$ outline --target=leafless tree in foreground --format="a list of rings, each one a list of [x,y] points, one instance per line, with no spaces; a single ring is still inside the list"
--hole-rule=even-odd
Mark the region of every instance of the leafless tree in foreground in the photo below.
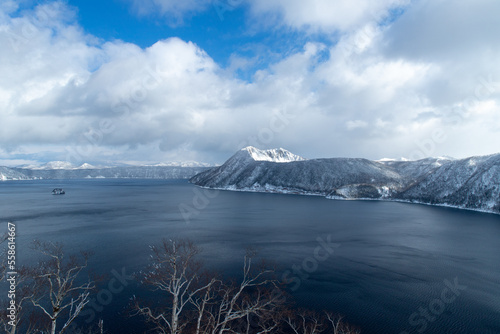
[[[32,268],[25,266],[20,266],[16,262],[14,266],[15,269],[9,270],[10,263],[9,248],[6,243],[11,237],[15,238],[7,231],[0,238],[0,246],[2,247],[0,253],[1,258],[0,263],[0,283],[7,285],[8,295],[6,291],[7,298],[10,294],[11,283],[7,278],[8,271],[15,271],[15,282],[13,296],[15,318],[11,318],[11,297],[0,300],[0,324],[6,333],[11,334],[19,333],[22,329],[22,333],[28,334],[37,333],[38,318],[29,311],[29,305],[25,307],[29,302],[33,296],[32,276],[33,272]],[[3,282],[5,279],[7,282]]]
[[[286,309],[284,303],[285,299],[269,266],[255,267],[253,252],[247,252],[243,262],[243,273],[241,281],[227,283],[203,270],[200,262],[196,260],[199,250],[192,242],[185,240],[164,240],[161,245],[152,247],[152,262],[149,270],[142,274],[142,282],[150,285],[162,294],[160,307],[143,307],[135,299],[135,313],[145,316],[147,320],[155,324],[156,333],[223,334],[227,333],[250,334],[278,333],[313,334],[327,333],[340,334],[360,334],[358,330],[343,322],[341,317],[329,313],[321,314],[309,311],[301,311]],[[98,328],[85,330],[76,327],[73,322],[88,302],[90,292],[95,286],[95,282],[89,279],[82,280],[81,273],[87,268],[89,253],[83,253],[79,256],[64,257],[61,243],[44,243],[36,241],[33,248],[49,258],[41,262],[36,269],[24,268],[19,270],[17,294],[18,314],[16,326],[12,327],[5,326],[6,333],[13,334],[21,331],[21,320],[23,321],[22,332],[29,334],[39,333],[104,334],[102,319],[98,324]],[[22,304],[29,300],[33,301],[30,309],[26,313]]]
[[[7,311],[9,300],[3,301],[0,304],[0,324],[2,324],[6,333],[11,334],[16,334],[22,329],[24,334],[36,333],[38,326],[38,320],[35,315],[29,312],[29,303],[33,296],[34,292],[32,284],[33,282],[32,277],[33,269],[26,267],[17,268],[15,294],[15,306],[16,312],[15,320],[12,320],[8,317],[9,311]]]
[[[337,315],[327,312],[323,314],[317,312],[306,310],[288,310],[284,312],[283,320],[284,324],[283,331],[287,333],[304,334],[318,334],[322,333],[337,334],[360,334],[360,331],[354,327],[344,322],[342,316]]]
[[[275,316],[279,315],[283,301],[280,294],[275,294],[274,291],[277,290],[277,280],[274,279],[274,270],[267,267],[263,266],[254,270],[252,263],[255,254],[248,251],[244,258],[243,269],[243,277],[240,283],[222,284],[219,291],[219,297],[216,304],[207,312],[209,319],[214,319],[213,324],[205,333],[218,334],[239,332],[237,333],[268,333],[277,329],[279,325],[279,319]]]
[[[137,299],[134,303],[134,314],[143,316],[155,325],[153,329],[156,333],[175,334],[187,333],[192,334],[262,334],[267,333],[324,334],[359,334],[359,331],[343,322],[341,316],[304,310],[292,310],[285,307],[285,298],[274,278],[274,271],[267,266],[256,267],[253,263],[255,253],[249,252],[244,256],[242,279],[237,282],[227,283],[204,271],[199,261],[195,260],[200,250],[189,240],[163,240],[159,246],[152,247],[152,262],[147,271],[140,276],[142,283],[152,286],[154,290],[160,292],[157,306],[144,307]]]
[[[343,321],[343,316],[337,315],[332,314],[332,313],[325,312],[327,323],[331,326],[332,332],[334,334],[359,334],[361,333],[359,329]]]
[[[26,302],[29,301],[32,295],[32,289],[27,283],[31,275],[30,269],[24,266],[22,267],[16,268],[15,283],[15,319],[11,320],[9,317],[10,311],[8,308],[10,305],[10,300],[2,300],[0,303],[0,324],[4,327],[5,333],[14,334],[18,332],[18,328],[25,322],[25,312],[23,312],[23,307]],[[6,279],[6,275],[8,271],[8,247],[2,247],[0,254],[1,258],[0,267],[0,282]],[[0,237],[0,246],[9,239],[9,233],[7,232]],[[24,332],[28,334],[34,332],[34,326],[28,325]],[[10,287],[9,282],[6,282],[8,289],[9,291]]]
[[[302,310],[300,311],[290,310],[285,312],[284,318],[284,322],[290,330],[297,334],[318,334],[322,332],[324,328],[324,322],[322,318],[312,311]]]
[[[278,309],[278,298],[270,292],[276,281],[268,277],[272,270],[264,269],[256,271],[252,271],[252,254],[247,254],[244,259],[243,278],[240,283],[225,284],[219,279],[211,277],[204,272],[201,265],[194,257],[200,252],[192,242],[185,240],[163,240],[162,245],[152,247],[152,263],[149,269],[142,277],[143,283],[153,286],[154,289],[165,293],[166,300],[163,307],[154,308],[141,306],[139,302],[135,302],[136,314],[141,314],[156,325],[155,329],[161,333],[175,334],[186,333],[206,334],[241,333],[250,332],[250,319],[253,315],[261,321],[255,323],[263,329],[259,333],[268,333],[279,325],[277,321],[262,321],[272,319],[270,315]]]
[[[100,320],[99,320],[97,324],[97,328],[94,327],[85,329],[79,328],[73,327],[75,328],[69,328],[68,331],[69,333],[74,334],[103,334],[105,333],[104,328],[104,323],[102,319]]]
[[[35,241],[32,248],[49,258],[40,262],[33,274],[34,284],[34,293],[31,299],[33,305],[40,310],[49,321],[49,328],[48,333],[53,334],[57,333],[61,334],[66,332],[72,323],[89,301],[90,291],[95,288],[95,282],[89,279],[81,283],[81,274],[87,267],[90,254],[82,251],[79,256],[73,255],[65,258],[62,245],[58,243],[50,243]],[[58,331],[58,320],[65,319],[63,324]]]
[[[189,306],[195,295],[205,290],[210,290],[216,284],[216,280],[211,280],[205,284],[200,284],[201,280],[200,263],[194,258],[199,252],[198,248],[191,242],[186,240],[163,240],[161,245],[151,247],[152,253],[152,258],[151,265],[142,277],[142,282],[153,287],[154,290],[160,291],[165,293],[166,305],[157,309],[150,307],[142,307],[136,299],[135,306],[137,313],[146,316],[147,320],[153,322],[161,333],[181,333],[184,328],[189,322]]]

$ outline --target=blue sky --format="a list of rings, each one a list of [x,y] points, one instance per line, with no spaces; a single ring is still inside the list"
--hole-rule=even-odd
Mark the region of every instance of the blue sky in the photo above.
[[[123,1],[110,0],[106,1],[91,0],[87,1],[77,1],[73,0],[68,3],[78,8],[78,21],[84,27],[86,31],[105,40],[118,39],[136,44],[143,48],[149,47],[160,40],[175,37],[194,42],[209,53],[213,59],[222,64],[226,64],[229,57],[233,50],[239,50],[244,44],[259,41],[258,37],[245,34],[245,15],[243,6],[229,10],[225,8],[218,9],[222,16],[221,20],[216,9],[215,5],[200,13],[193,14],[193,16],[185,18],[182,23],[173,23],[168,20],[153,13],[141,17],[134,15],[131,8]]]
[[[230,66],[231,56],[238,55],[248,58],[256,58],[254,65],[234,73],[241,79],[251,81],[251,76],[256,70],[268,67],[270,63],[277,62],[289,55],[300,51],[305,43],[309,41],[319,42],[330,45],[336,42],[336,33],[310,33],[289,27],[281,26],[275,26],[264,28],[259,27],[259,23],[250,17],[247,3],[241,0],[215,0],[209,3],[203,11],[197,12],[191,12],[181,19],[165,17],[154,13],[137,15],[124,0],[99,1],[95,0],[81,1],[71,0],[67,3],[77,9],[77,21],[87,32],[104,40],[118,39],[135,44],[143,48],[147,48],[160,40],[176,37],[186,41],[194,42],[222,67],[226,68]],[[391,20],[399,14],[395,12],[386,20]]]
[[[245,144],[263,148],[283,147],[308,158],[342,156],[378,159],[387,157],[415,159],[443,155],[459,157],[496,153],[499,140],[500,70],[499,2],[492,0],[433,1],[429,0],[311,0],[157,0],[59,1],[5,0],[0,5],[0,156],[0,165],[38,164],[54,160],[68,161],[74,164],[130,163],[135,164],[193,160],[219,164]]]

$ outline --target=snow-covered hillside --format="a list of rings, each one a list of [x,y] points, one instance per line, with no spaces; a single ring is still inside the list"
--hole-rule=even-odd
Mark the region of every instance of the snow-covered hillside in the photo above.
[[[13,180],[24,180],[29,179],[27,176],[13,169],[5,167],[0,167],[0,181]]]
[[[188,179],[199,173],[209,169],[210,165],[193,161],[161,163],[153,165],[139,166],[134,166],[122,164],[116,164],[112,166],[95,166],[88,163],[84,163],[80,165],[75,165],[69,162],[61,161],[54,161],[41,165],[26,165],[18,167],[0,167],[0,181],[15,180],[54,179],[72,179],[95,178],[131,178],[154,179]]]
[[[429,173],[419,180],[397,194],[396,198],[405,200],[421,202],[431,204],[447,205],[465,208],[496,212],[500,212],[500,154],[478,157],[473,157],[449,162],[436,169],[433,173]]]
[[[72,164],[68,162],[62,161],[52,161],[38,167],[32,167],[28,169],[41,170],[67,170],[76,169],[77,167]]]
[[[209,168],[203,167],[182,167],[160,166],[115,167],[103,168],[99,168],[86,164],[77,167],[72,167],[71,169],[61,168],[50,169],[44,168],[43,169],[15,168],[0,167],[0,180],[4,181],[9,180],[49,179],[73,179],[96,178],[130,178],[153,179],[187,179]],[[54,167],[59,167],[64,165],[58,165]]]
[[[286,163],[296,161],[302,161],[307,159],[294,154],[282,148],[265,150],[260,150],[251,146],[243,148],[240,152],[243,154],[247,154],[255,161],[267,161],[281,163]]]
[[[90,169],[101,169],[119,167],[129,167],[133,168],[138,167],[212,167],[214,166],[206,163],[202,163],[194,161],[176,162],[166,162],[148,165],[135,165],[121,164],[109,166],[101,166],[97,167],[88,163],[84,163],[80,165],[73,165],[72,163],[63,161],[53,161],[47,163],[40,166],[30,165],[20,166],[19,168],[25,169],[36,170],[67,170]]]
[[[294,193],[320,195],[338,199],[358,199],[362,198],[396,200],[443,205],[500,213],[500,154],[484,157],[476,157],[459,160],[447,158],[429,158],[416,161],[397,161],[391,160],[377,161],[343,158],[305,160],[283,149],[262,151],[250,146],[238,152],[225,162],[222,166],[210,169],[193,177],[190,181],[199,186],[219,189],[267,192]]]

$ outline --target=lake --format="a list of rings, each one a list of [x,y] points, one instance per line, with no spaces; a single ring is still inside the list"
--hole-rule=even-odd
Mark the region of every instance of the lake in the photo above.
[[[67,252],[92,249],[95,253],[90,262],[93,269],[110,277],[119,273],[130,273],[142,269],[148,260],[150,245],[156,244],[163,238],[179,237],[193,239],[203,250],[202,256],[208,266],[228,276],[239,275],[246,247],[256,247],[258,255],[277,262],[282,277],[287,277],[297,304],[302,307],[328,310],[345,315],[349,322],[360,327],[363,333],[500,333],[500,216],[496,215],[448,208],[380,201],[335,201],[321,197],[221,191],[217,193],[200,189],[183,180],[90,179],[85,180],[0,181],[0,223],[4,231],[9,220],[17,224],[18,263],[33,262],[29,245],[33,239],[64,242]],[[123,288],[104,303],[96,305],[81,319],[102,318],[108,334],[141,332],[139,319],[126,317],[128,299],[143,289],[133,282],[125,281]],[[65,196],[51,196],[52,188],[65,188]],[[323,247],[321,257],[317,256],[317,247]],[[107,288],[104,280],[100,289]]]

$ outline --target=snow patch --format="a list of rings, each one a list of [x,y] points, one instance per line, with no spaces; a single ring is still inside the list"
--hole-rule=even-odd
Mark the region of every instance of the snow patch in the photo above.
[[[68,162],[62,161],[51,161],[53,162],[49,162],[44,165],[38,167],[34,167],[30,169],[37,170],[63,170],[63,169],[67,170],[71,170],[76,168],[74,165]]]
[[[83,164],[76,169],[96,169],[98,168],[94,166],[87,163],[85,163]]]
[[[249,146],[242,149],[242,151],[246,151],[254,161],[267,161],[279,163],[286,163],[296,161],[303,161],[307,159],[301,157],[290,152],[282,148],[271,149],[265,150],[261,150],[251,146]]]

